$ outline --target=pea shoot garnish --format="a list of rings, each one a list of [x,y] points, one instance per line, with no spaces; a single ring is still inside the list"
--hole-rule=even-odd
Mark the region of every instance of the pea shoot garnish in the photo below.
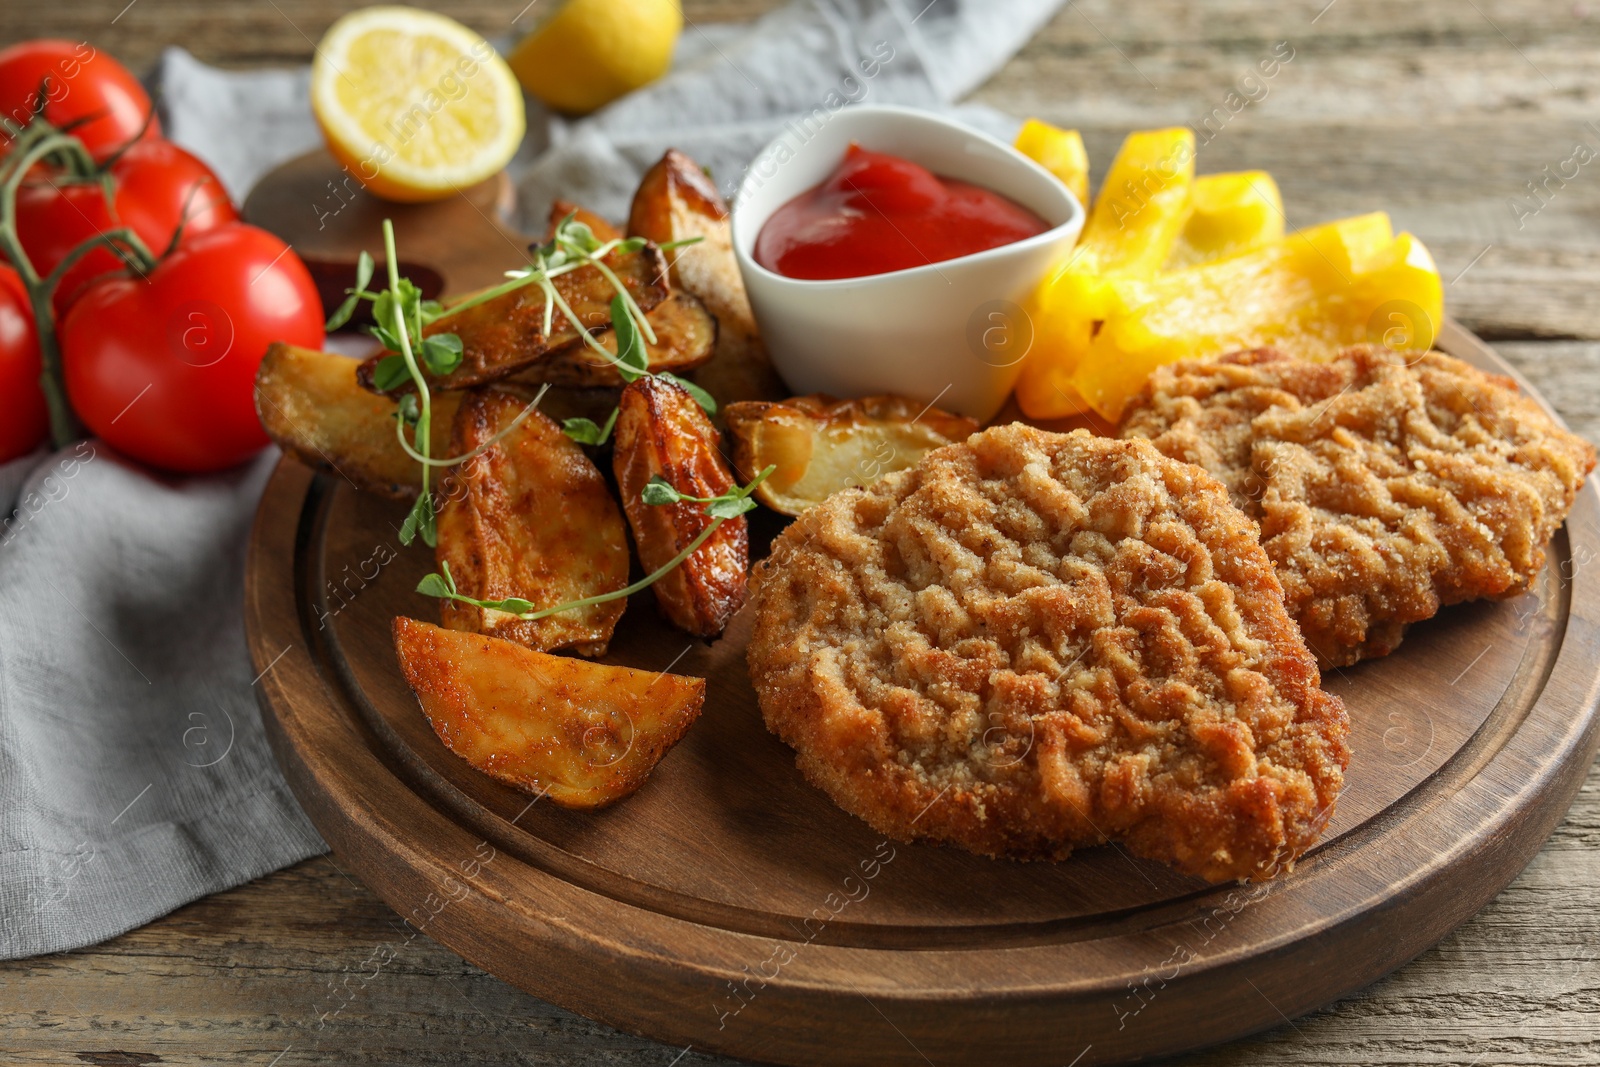
[[[557,614],[627,597],[652,585],[685,561],[708,540],[725,521],[739,516],[757,507],[751,493],[777,468],[770,464],[744,486],[736,486],[716,497],[704,498],[683,494],[658,475],[647,484],[640,495],[645,503],[658,506],[684,502],[700,503],[712,520],[689,545],[655,571],[638,581],[620,589],[542,609],[521,597],[487,601],[459,593],[446,562],[440,561],[441,572],[428,574],[419,582],[416,591],[425,595],[512,614],[525,621],[533,621]]]

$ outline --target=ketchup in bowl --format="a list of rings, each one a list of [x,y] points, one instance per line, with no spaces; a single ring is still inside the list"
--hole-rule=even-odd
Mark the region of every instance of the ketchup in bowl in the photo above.
[[[753,258],[762,266],[788,278],[818,280],[866,277],[944,261],[1024,240],[1051,228],[1040,216],[990,189],[936,175],[916,163],[893,155],[871,151],[852,143],[842,163],[824,182],[783,205],[766,222],[757,237]]]

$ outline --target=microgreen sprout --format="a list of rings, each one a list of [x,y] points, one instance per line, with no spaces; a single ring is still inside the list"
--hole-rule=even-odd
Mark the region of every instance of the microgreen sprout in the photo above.
[[[562,426],[563,431],[567,436],[580,444],[596,446],[602,445],[609,439],[618,417],[619,409],[614,407],[603,425],[598,425],[586,417],[575,417],[564,420]]]
[[[427,574],[419,583],[416,591],[428,596],[474,605],[483,609],[505,612],[526,621],[533,621],[557,614],[624,598],[647,588],[673,570],[703,545],[726,520],[740,516],[756,506],[750,495],[776,469],[774,465],[765,468],[744,486],[736,486],[716,497],[704,498],[681,493],[658,475],[644,487],[641,495],[646,504],[659,505],[687,502],[703,504],[703,512],[713,519],[692,542],[669,561],[639,581],[620,589],[542,609],[522,598],[487,600],[470,597],[459,592],[446,562],[440,561],[441,572]]]
[[[390,282],[390,287],[374,291],[368,288],[374,272],[374,262],[368,253],[362,252],[358,259],[355,287],[346,291],[348,296],[325,324],[327,331],[337,329],[348,323],[360,301],[371,301],[373,322],[368,331],[391,353],[401,353],[401,330],[414,340],[415,354],[431,376],[442,377],[454,371],[463,359],[463,345],[458,335],[450,333],[424,334],[425,329],[447,313],[438,301],[424,299],[420,290],[411,280],[399,276],[394,259],[392,223],[385,219],[385,236]],[[378,390],[385,392],[401,387],[412,377],[410,363],[399,354],[383,358],[375,368],[373,382]]]

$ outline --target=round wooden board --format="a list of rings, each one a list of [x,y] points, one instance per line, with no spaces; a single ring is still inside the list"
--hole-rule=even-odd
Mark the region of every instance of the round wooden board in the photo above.
[[[433,557],[396,541],[404,509],[284,459],[264,492],[247,569],[247,623],[268,732],[295,793],[335,852],[410,925],[529,992],[624,1030],[684,1046],[781,1064],[1108,1064],[1182,1051],[1274,1026],[1367,984],[1429,947],[1484,905],[1528,863],[1568,808],[1600,743],[1600,576],[1600,497],[1586,486],[1533,591],[1515,600],[1459,606],[1412,630],[1396,655],[1332,674],[1325,682],[1351,709],[1353,760],[1334,824],[1293,874],[1268,884],[1210,886],[1107,846],[1055,863],[994,862],[946,848],[886,842],[801,780],[790,751],[765,731],[743,663],[748,612],[714,645],[689,640],[660,621],[649,593],[633,598],[608,661],[708,677],[704,716],[634,797],[602,813],[567,812],[495,784],[446,751],[399,676],[389,632],[395,614],[434,619],[437,605],[411,591]],[[1451,323],[1440,346],[1485,368],[1508,371],[1488,347]],[[751,541],[764,546],[780,523],[761,511]]]

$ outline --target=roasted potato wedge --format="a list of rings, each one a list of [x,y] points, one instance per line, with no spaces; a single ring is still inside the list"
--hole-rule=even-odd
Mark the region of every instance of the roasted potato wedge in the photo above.
[[[841,489],[871,484],[886,474],[915,465],[929,450],[963,440],[978,429],[977,421],[897,396],[873,396],[850,401],[814,394],[777,403],[747,402],[731,404],[724,414],[734,443],[735,467],[746,480],[771,464],[777,468],[756,490],[757,498],[775,511],[795,516]]]
[[[656,344],[644,343],[651,373],[665,371],[680,374],[706,363],[712,357],[718,331],[717,321],[698,299],[686,293],[675,293],[646,314],[657,335]],[[622,387],[625,383],[614,365],[606,361],[580,339],[560,350],[551,353],[514,377],[516,381],[582,387]],[[617,355],[615,332],[608,329],[597,339],[613,358]]]
[[[720,323],[716,349],[710,361],[694,373],[694,380],[722,404],[745,400],[774,400],[789,394],[766,355],[733,251],[727,206],[709,177],[689,156],[671,149],[644,176],[632,202],[628,231],[661,244],[700,236],[701,242],[668,251],[673,288],[699,297]]]
[[[462,389],[508,377],[534,364],[551,353],[579,340],[579,328],[557,310],[548,336],[543,330],[544,296],[538,285],[528,285],[428,326],[424,334],[455,333],[463,341],[463,359],[453,372],[430,382],[432,388],[441,390]],[[611,283],[592,265],[555,277],[553,285],[571,307],[581,326],[596,334],[610,329],[610,302],[616,292]],[[636,252],[614,251],[604,259],[645,313],[669,296],[664,254],[652,244]],[[382,352],[362,362],[359,373],[363,387],[377,392],[373,379],[379,361],[392,353]],[[396,394],[411,390],[409,382],[391,391]]]
[[[450,630],[398,616],[393,623],[396,651],[404,677],[419,699],[423,712],[445,746],[482,773],[526,793],[547,796],[554,804],[573,809],[599,809],[632,794],[701,713],[706,684],[704,679],[599,664],[540,652],[493,637]]]
[[[487,450],[454,469],[441,488],[437,520],[437,559],[448,565],[459,592],[478,599],[499,600],[517,596],[542,608],[619,589],[628,584],[629,557],[622,517],[600,470],[552,419],[536,411]],[[619,599],[530,621],[510,614],[452,601],[442,601],[441,616],[445,627],[497,636],[543,651],[569,647],[585,655],[603,655],[626,601]],[[452,455],[465,455],[479,448],[514,421],[527,401],[517,390],[493,387],[468,393],[457,412],[450,444]]]
[[[414,499],[420,488],[420,466],[405,454],[395,437],[395,401],[363,390],[356,380],[357,360],[337,354],[278,343],[270,345],[258,369],[255,390],[256,411],[268,435],[283,449],[309,465],[337,473],[360,489],[396,499]],[[435,394],[432,404],[434,433],[431,454],[439,458],[447,454],[449,430],[460,398],[451,394]]]
[[[664,505],[647,505],[642,498],[643,487],[658,474],[682,494],[708,498],[723,494],[736,483],[721,454],[719,433],[692,397],[678,385],[659,378],[642,377],[623,390],[615,432],[614,471],[644,571],[653,572],[689,546],[712,521],[701,504],[687,501]],[[716,637],[747,598],[748,532],[744,516],[726,520],[698,550],[653,585],[659,604],[673,624],[695,636]]]

